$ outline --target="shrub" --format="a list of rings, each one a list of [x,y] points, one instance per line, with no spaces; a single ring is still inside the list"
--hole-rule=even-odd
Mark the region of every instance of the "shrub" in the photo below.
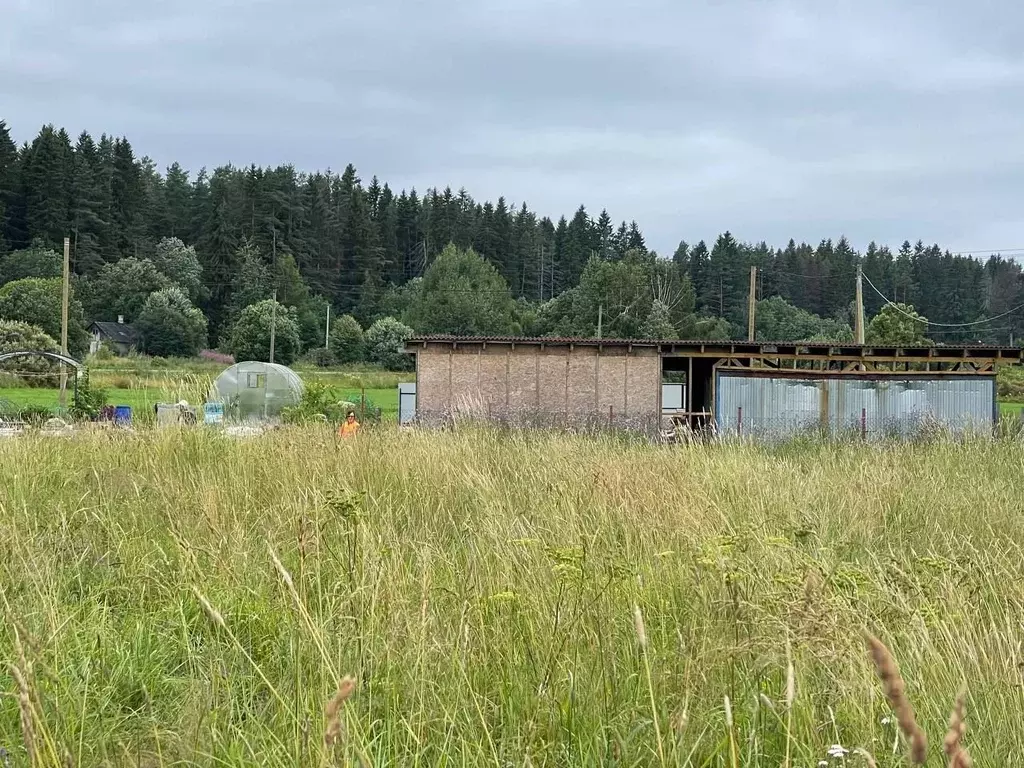
[[[228,366],[235,364],[235,359],[232,355],[215,350],[208,349],[204,349],[198,355],[200,359],[219,363]]]
[[[53,339],[59,339],[61,334],[63,290],[61,278],[37,278],[31,277],[10,282],[0,287],[0,318],[27,323],[38,327]],[[72,295],[69,305],[68,324],[68,349],[72,357],[81,358],[88,351],[89,338],[85,325],[82,305]]]
[[[333,350],[323,347],[312,350],[306,355],[305,360],[311,364],[321,368],[326,368],[334,365],[338,362]]]
[[[410,355],[405,352],[406,341],[413,336],[413,330],[393,317],[385,317],[372,324],[365,333],[365,341],[369,360],[390,370],[407,370],[411,369],[413,362]]]
[[[365,359],[365,342],[363,330],[356,319],[350,315],[343,315],[333,324],[330,335],[331,351],[336,361],[342,364],[361,362]]]
[[[207,338],[207,320],[201,311],[192,305],[187,295],[177,286],[152,293],[146,301],[136,323],[136,327],[141,336],[143,348],[147,354],[165,357],[192,357],[205,345]]]
[[[231,331],[229,342],[230,349],[237,360],[269,361],[271,329],[273,323],[275,331],[275,362],[285,365],[291,364],[299,355],[301,346],[297,316],[297,311],[293,308],[287,308],[271,300],[266,300],[248,306],[242,311]]]
[[[56,341],[37,327],[20,321],[0,320],[0,353],[19,351],[41,351],[55,353],[60,351]],[[53,387],[58,385],[58,364],[48,358],[31,356],[33,357],[20,357],[3,363],[0,368],[18,375],[22,380],[30,386]],[[69,371],[69,376],[74,375],[74,371]]]

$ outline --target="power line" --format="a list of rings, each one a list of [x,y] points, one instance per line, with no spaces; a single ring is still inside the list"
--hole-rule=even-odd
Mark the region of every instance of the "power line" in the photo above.
[[[862,277],[876,293],[884,300],[887,305],[891,306],[900,313],[916,321],[925,323],[930,326],[950,328],[961,328],[982,325],[1007,316],[1012,314],[1024,308],[1024,304],[1018,306],[1008,311],[992,317],[981,320],[965,323],[941,323],[929,321],[906,311],[886,297],[872,282],[865,273]]]

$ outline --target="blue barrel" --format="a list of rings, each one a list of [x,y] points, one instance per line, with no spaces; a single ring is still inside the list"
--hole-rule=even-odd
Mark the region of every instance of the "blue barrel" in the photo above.
[[[114,421],[118,424],[130,424],[132,417],[132,410],[130,406],[119,405],[114,408]]]

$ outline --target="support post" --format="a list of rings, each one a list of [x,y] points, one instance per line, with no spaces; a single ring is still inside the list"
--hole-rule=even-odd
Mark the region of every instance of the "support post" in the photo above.
[[[272,302],[272,312],[270,332],[269,362],[273,365],[275,358],[276,324],[277,289],[275,289],[273,293]]]
[[[603,306],[602,304],[599,304],[598,318],[597,327],[597,331],[596,338],[601,339],[602,337]]]
[[[737,430],[738,436],[742,436],[742,406],[739,406],[737,410],[738,411],[737,416]]]
[[[862,408],[861,413],[860,425],[861,427],[861,436],[862,440],[866,440],[866,408]]]
[[[325,348],[329,350],[330,330],[330,324],[331,306],[328,302],[327,311],[326,323],[325,338]]]
[[[68,356],[68,318],[69,296],[70,262],[70,238],[65,236],[63,254],[63,276],[61,322],[61,351],[64,356]],[[66,407],[67,372],[65,363],[61,362],[60,367],[60,387],[59,402],[62,412]]]
[[[750,282],[748,300],[748,331],[747,340],[753,342],[755,337],[756,290],[757,270],[757,266],[751,266],[750,271]]]
[[[855,328],[856,344],[863,346],[865,342],[863,296],[863,291],[862,266],[858,265],[856,284]]]

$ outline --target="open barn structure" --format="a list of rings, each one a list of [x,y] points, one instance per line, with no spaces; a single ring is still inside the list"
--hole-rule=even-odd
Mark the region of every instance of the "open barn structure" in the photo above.
[[[990,430],[998,418],[996,371],[1000,365],[1020,364],[1023,350],[1011,346],[876,346],[821,343],[435,336],[412,338],[406,348],[416,359],[415,420],[429,424],[466,416],[537,426],[605,425],[647,432],[670,430],[784,438],[807,431],[859,432],[864,436],[912,433],[932,425],[955,431]]]

